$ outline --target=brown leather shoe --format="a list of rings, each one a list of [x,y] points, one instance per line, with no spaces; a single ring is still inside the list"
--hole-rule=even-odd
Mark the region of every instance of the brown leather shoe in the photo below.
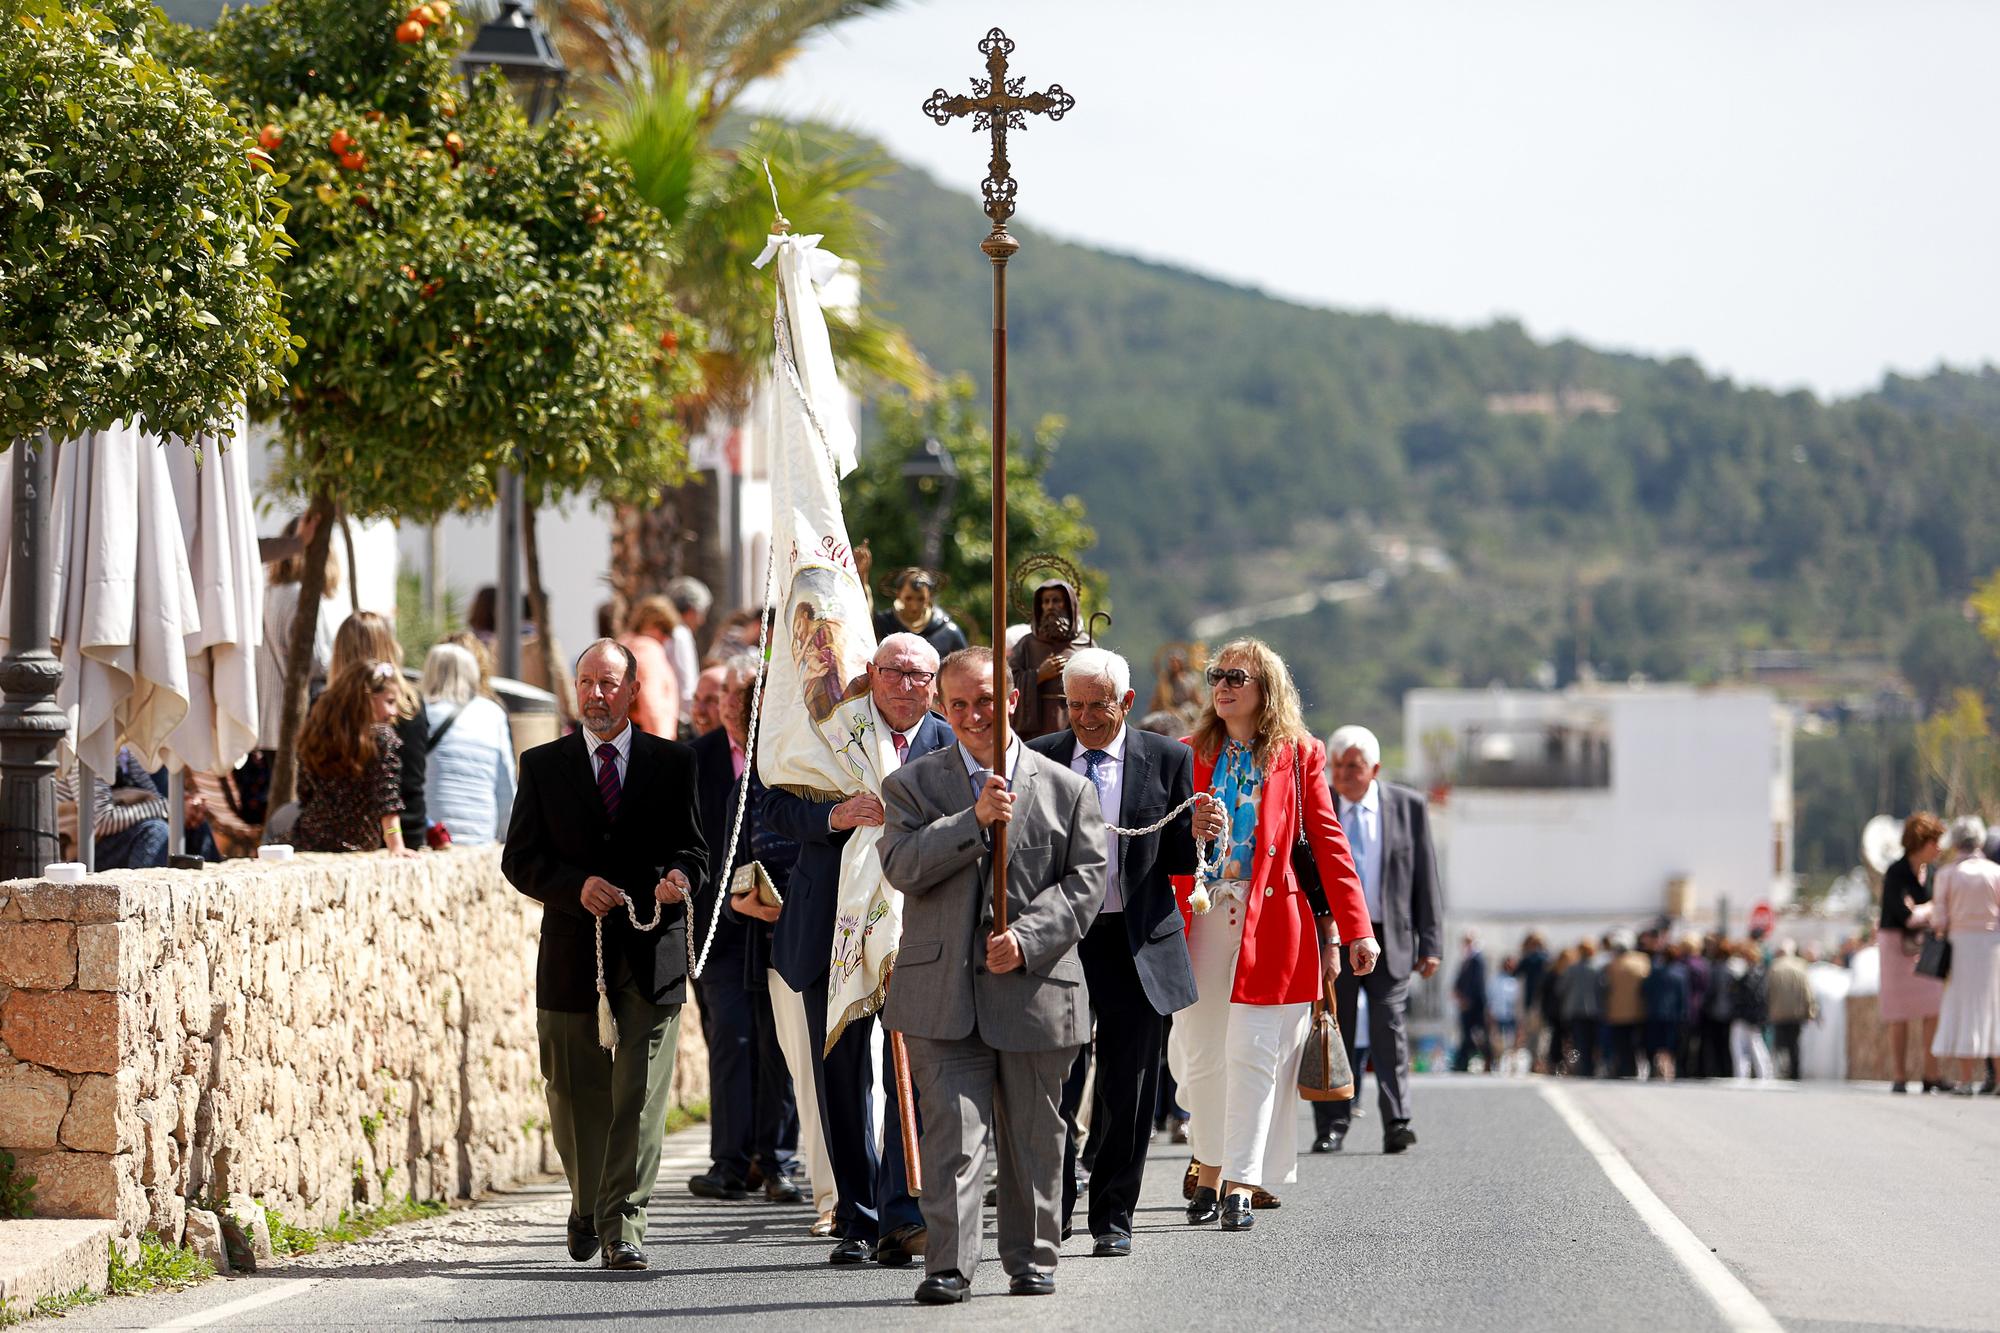
[[[1251,1208],[1258,1210],[1275,1209],[1281,1207],[1281,1200],[1275,1195],[1260,1187],[1253,1187],[1251,1194]]]
[[[1193,1200],[1198,1184],[1198,1174],[1202,1164],[1197,1161],[1191,1159],[1186,1169],[1183,1180],[1183,1194],[1184,1200]]]

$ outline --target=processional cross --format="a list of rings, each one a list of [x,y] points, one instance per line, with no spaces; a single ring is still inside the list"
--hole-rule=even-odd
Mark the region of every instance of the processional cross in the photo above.
[[[1015,210],[1017,188],[1007,153],[1007,131],[1027,129],[1027,114],[1044,114],[1056,122],[1072,109],[1076,100],[1057,83],[1044,92],[1024,93],[1025,79],[1009,77],[1008,60],[1016,45],[996,26],[978,44],[986,60],[987,78],[972,80],[973,95],[949,94],[940,86],[925,103],[923,111],[942,127],[963,116],[973,116],[973,130],[991,133],[991,158],[982,191],[992,228],[980,247],[991,263],[993,275],[992,326],[992,643],[994,654],[996,768],[1004,775],[1009,737],[1004,681],[1007,596],[1006,401],[1006,263],[1021,248],[1005,227]],[[1006,824],[997,822],[992,828],[994,933],[1006,931]]]

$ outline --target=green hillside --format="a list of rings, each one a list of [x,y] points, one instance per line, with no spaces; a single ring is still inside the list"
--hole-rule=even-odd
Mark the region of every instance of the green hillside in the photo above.
[[[1355,716],[1395,734],[1400,693],[1413,685],[1569,680],[1584,662],[1602,678],[1735,676],[1745,648],[1786,647],[1893,662],[1915,617],[1958,598],[2000,563],[2000,373],[1889,380],[1879,393],[1837,403],[1733,385],[1684,358],[1666,362],[1535,340],[1511,322],[1469,331],[1301,306],[1179,270],[1058,241],[1022,226],[1023,251],[1010,267],[1012,415],[1019,423],[1058,413],[1068,424],[1050,482],[1085,499],[1101,542],[1089,558],[1111,574],[1118,645],[1140,660],[1208,613],[1373,573],[1375,587],[1356,599],[1257,624],[1298,666],[1317,724]],[[986,226],[975,202],[904,170],[872,201],[888,227],[879,295],[938,367],[986,376],[990,278],[976,246]]]

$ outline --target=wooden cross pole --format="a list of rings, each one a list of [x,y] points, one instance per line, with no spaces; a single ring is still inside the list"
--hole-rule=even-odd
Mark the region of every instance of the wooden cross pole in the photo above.
[[[1027,114],[1046,114],[1051,121],[1060,120],[1076,102],[1058,83],[1039,93],[1024,93],[1025,79],[1008,77],[1008,62],[1015,44],[996,26],[978,44],[986,60],[987,78],[972,80],[973,95],[949,94],[940,86],[924,104],[924,112],[942,127],[965,115],[973,117],[973,130],[991,132],[991,158],[982,191],[992,228],[980,247],[991,263],[993,276],[992,321],[992,644],[994,653],[995,767],[1004,777],[1010,732],[1005,681],[1007,588],[1006,409],[1007,376],[1006,263],[1021,247],[1005,226],[1015,210],[1016,187],[1007,153],[1007,132],[1027,129]],[[1006,931],[1006,825],[997,823],[992,830],[994,934]]]

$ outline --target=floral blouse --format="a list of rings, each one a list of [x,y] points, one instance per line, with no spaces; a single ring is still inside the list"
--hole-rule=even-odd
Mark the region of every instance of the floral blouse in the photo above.
[[[1218,879],[1225,882],[1251,881],[1254,866],[1259,799],[1263,784],[1263,776],[1250,745],[1230,739],[1217,760],[1211,781],[1211,793],[1218,801],[1228,820],[1227,850]]]
[[[299,815],[291,838],[299,851],[330,852],[374,851],[383,848],[382,816],[402,813],[400,739],[391,727],[377,724],[373,736],[377,752],[375,760],[360,777],[322,777],[302,769],[299,776]]]

